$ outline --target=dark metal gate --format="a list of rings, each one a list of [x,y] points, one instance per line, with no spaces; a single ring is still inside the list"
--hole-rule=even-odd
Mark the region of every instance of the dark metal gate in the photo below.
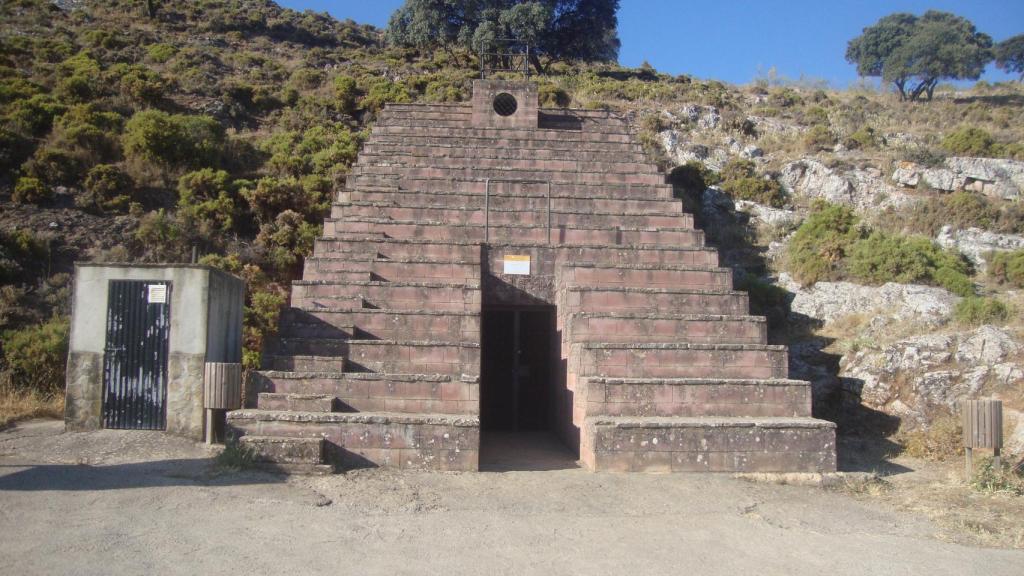
[[[170,282],[111,280],[109,286],[104,364],[103,423],[105,428],[163,430],[166,426],[166,408],[170,318],[170,298],[171,286]]]

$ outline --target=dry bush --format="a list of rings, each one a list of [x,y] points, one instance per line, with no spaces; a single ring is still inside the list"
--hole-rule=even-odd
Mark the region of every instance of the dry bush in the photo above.
[[[906,431],[901,430],[897,437],[897,441],[904,446],[906,455],[931,461],[943,461],[963,453],[963,445],[962,426],[960,420],[956,415],[947,413],[935,418],[929,426]]]

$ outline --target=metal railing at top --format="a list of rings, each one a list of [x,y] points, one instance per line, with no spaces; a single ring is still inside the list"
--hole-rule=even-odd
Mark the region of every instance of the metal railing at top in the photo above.
[[[488,73],[503,72],[523,73],[526,78],[530,78],[530,61],[531,49],[530,44],[509,38],[494,39],[488,47],[482,46],[478,48],[478,57],[480,65],[480,78],[486,80]]]
[[[550,181],[544,180],[522,179],[490,178],[459,178],[454,181],[463,182],[484,182],[484,242],[489,243],[490,213],[491,183],[516,184],[534,184],[546,186],[546,240],[549,245],[551,241],[551,185]]]

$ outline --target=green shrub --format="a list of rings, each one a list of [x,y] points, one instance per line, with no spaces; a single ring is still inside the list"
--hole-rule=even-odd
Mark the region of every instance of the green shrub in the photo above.
[[[12,200],[17,203],[26,204],[37,204],[51,200],[54,195],[52,189],[42,183],[39,179],[31,177],[20,177],[17,182],[12,193]]]
[[[23,165],[23,172],[28,175],[52,186],[63,185],[67,186],[76,184],[83,176],[87,167],[85,160],[78,155],[66,149],[49,146],[42,146],[36,150],[32,157]]]
[[[98,162],[111,162],[117,160],[120,155],[118,136],[124,124],[124,119],[120,114],[104,111],[94,104],[70,106],[65,113],[56,119],[54,126],[54,140],[58,145],[80,157],[88,159],[89,163]]]
[[[340,75],[332,79],[331,84],[337,108],[341,111],[347,114],[354,114],[358,95],[358,91],[356,81],[348,75]],[[295,96],[298,97],[297,91]]]
[[[736,199],[745,200],[775,207],[785,206],[786,196],[781,186],[774,178],[758,175],[755,164],[747,159],[735,159],[728,162],[723,168],[720,174],[720,185],[723,191]]]
[[[0,230],[0,283],[15,282],[30,282],[33,278],[33,271],[42,272],[49,261],[50,250],[48,242],[27,230],[15,229],[10,231]]]
[[[278,178],[274,177],[264,177],[257,181],[254,186],[249,186],[242,189],[241,194],[247,201],[252,212],[260,223],[273,223],[276,217],[286,211],[295,212],[312,221],[319,221],[329,212],[331,199],[329,185],[325,188],[323,180],[312,178],[300,179],[293,177]]]
[[[248,303],[244,308],[244,326],[243,335],[244,345],[243,362],[248,369],[258,369],[260,362],[260,353],[265,338],[277,332],[278,320],[281,310],[287,301],[286,294],[272,285],[258,290],[253,290],[248,299]]]
[[[994,139],[989,133],[982,129],[973,127],[963,127],[943,137],[942,145],[944,149],[953,154],[967,156],[986,156],[991,154],[993,146],[996,144]]]
[[[103,93],[100,64],[83,52],[69,58],[58,65],[56,71],[57,75],[56,94],[61,100],[71,103],[83,103],[95,99]]]
[[[84,181],[83,192],[76,197],[75,203],[78,207],[95,213],[126,212],[132,200],[132,194],[134,186],[131,178],[115,165],[105,164],[99,164],[90,169]]]
[[[907,237],[876,231],[868,237],[855,243],[849,251],[848,271],[851,276],[859,280],[873,284],[889,282],[907,283],[920,282],[940,285],[961,296],[973,295],[973,285],[968,277],[969,267],[961,256],[940,248],[928,238],[916,236]]]
[[[309,255],[312,251],[315,239],[321,233],[321,227],[307,222],[301,214],[291,210],[284,210],[273,221],[262,225],[256,239],[256,245],[264,251],[266,260],[276,269],[280,271],[286,271],[294,268],[299,262],[301,258]]]
[[[178,211],[188,225],[193,226],[200,237],[209,240],[231,231],[238,216],[238,211],[235,201],[237,195],[234,183],[226,171],[207,168],[188,173],[180,178],[178,184]]]
[[[565,108],[571,104],[571,97],[566,91],[552,84],[546,83],[541,83],[538,89],[540,107]]]
[[[971,486],[974,490],[985,493],[1000,493],[1015,496],[1024,496],[1024,474],[1019,469],[1014,467],[1012,460],[1003,458],[997,467],[994,458],[987,455],[980,465],[971,480]]]
[[[809,152],[814,152],[831,149],[835,143],[835,139],[827,126],[819,124],[815,124],[805,134],[803,140],[805,150]]]
[[[412,101],[412,97],[404,84],[393,82],[384,77],[375,76],[365,78],[360,81],[360,86],[364,95],[359,101],[359,107],[368,112],[375,114],[381,110],[386,103],[407,103]]]
[[[30,136],[41,136],[49,132],[53,125],[54,118],[64,113],[67,108],[48,95],[39,94],[26,99],[17,100],[10,105],[2,119],[20,133]]]
[[[148,46],[146,51],[147,57],[151,60],[157,63],[165,63],[175,56],[178,51],[174,46],[167,44],[159,43]]]
[[[881,138],[876,134],[875,130],[869,127],[863,127],[847,137],[843,142],[844,146],[851,150],[869,150],[876,149],[881,142]]]
[[[1024,232],[1024,210],[1019,203],[999,202],[978,193],[967,191],[958,191],[951,194],[942,194],[914,204],[910,207],[890,212],[883,218],[890,227],[897,227],[902,230],[935,237],[943,226],[949,225],[956,229],[963,229],[974,227],[997,232],[1013,234]]]
[[[0,173],[5,173],[13,170],[22,164],[33,152],[34,143],[27,138],[17,133],[0,126]]]
[[[11,375],[11,381],[15,388],[50,395],[58,394],[64,389],[67,356],[68,352],[69,320],[65,317],[55,317],[45,323],[3,333],[3,355],[4,365]]]
[[[954,318],[958,323],[969,326],[977,326],[985,324],[996,324],[1005,322],[1009,318],[1010,312],[1009,307],[999,299],[971,296],[963,299],[957,304],[954,310]]]
[[[161,75],[143,66],[135,65],[118,64],[111,69],[109,75],[112,81],[118,85],[121,96],[130,102],[146,105],[158,103],[162,98],[167,86]]]
[[[183,261],[187,251],[186,238],[180,225],[173,216],[167,214],[164,209],[146,213],[140,220],[139,225],[134,234],[135,241],[144,261],[159,262],[178,262]]]
[[[157,162],[169,167],[185,167],[198,168],[216,165],[225,141],[224,128],[213,118],[206,116],[171,114],[156,110],[139,111],[128,121],[122,141],[127,157],[147,162]]]
[[[1001,251],[990,253],[989,257],[988,272],[989,277],[1001,284],[1008,284],[1018,288],[1024,288],[1024,249],[1012,251]]]
[[[796,280],[805,285],[809,285],[819,281],[837,279],[840,275],[843,261],[852,245],[862,236],[858,226],[859,220],[850,208],[844,206],[816,203],[808,217],[794,234],[788,246],[786,256],[787,268]]]
[[[260,144],[260,149],[270,155],[266,165],[273,172],[279,175],[296,177],[310,173],[321,175],[336,181],[347,172],[357,158],[359,145],[362,139],[362,134],[352,132],[341,123],[329,123],[314,127],[301,133],[297,131],[279,132]]]

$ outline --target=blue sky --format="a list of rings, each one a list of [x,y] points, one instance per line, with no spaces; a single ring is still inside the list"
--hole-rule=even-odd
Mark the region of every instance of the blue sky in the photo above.
[[[824,80],[841,87],[857,79],[855,69],[843,59],[847,41],[883,16],[898,11],[920,14],[929,9],[948,11],[968,18],[997,41],[1024,32],[1024,0],[626,0],[622,0],[619,14],[620,64],[637,67],[645,59],[662,72],[718,79],[734,83],[747,83],[774,67],[780,75],[795,79],[802,76]],[[291,8],[326,11],[341,19],[350,18],[358,22],[384,27],[392,11],[402,4],[402,0],[279,0],[280,4]],[[991,66],[983,78],[991,81],[1013,79]]]

